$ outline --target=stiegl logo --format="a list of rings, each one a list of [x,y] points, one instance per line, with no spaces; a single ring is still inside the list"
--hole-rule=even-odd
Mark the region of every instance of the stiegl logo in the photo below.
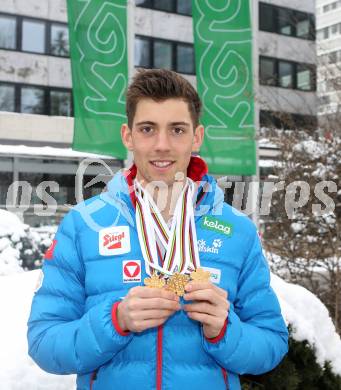
[[[113,249],[122,248],[122,241],[124,238],[124,232],[120,233],[122,234],[114,234],[116,233],[111,234],[107,234],[102,238],[104,239],[103,246],[107,248],[108,249]]]
[[[113,226],[100,230],[99,235],[99,253],[103,256],[110,256],[122,254],[130,252],[131,249],[130,244],[130,234],[128,226]]]

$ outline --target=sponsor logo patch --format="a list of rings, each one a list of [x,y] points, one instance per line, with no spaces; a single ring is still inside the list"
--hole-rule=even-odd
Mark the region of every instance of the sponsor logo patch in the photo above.
[[[218,284],[220,283],[221,275],[221,270],[216,268],[202,267],[205,271],[209,271],[210,273],[210,281],[213,283]]]
[[[100,255],[107,256],[117,255],[126,253],[130,252],[130,234],[128,226],[116,226],[103,229],[99,232],[99,251]]]
[[[44,259],[47,260],[52,260],[53,258],[54,251],[57,243],[57,240],[54,239],[52,242],[52,243],[48,249],[47,250],[44,256]]]
[[[202,219],[201,223],[201,227],[205,229],[211,230],[229,237],[232,235],[232,225],[227,223],[223,221],[210,216],[206,216]]]
[[[122,264],[123,282],[126,283],[137,282],[141,282],[141,261],[139,260],[126,260],[128,261],[123,261]]]
[[[199,240],[198,241],[198,251],[201,252],[208,253],[219,254],[219,251],[222,246],[223,242],[221,239],[214,239],[211,245],[207,245],[206,241],[202,239],[201,239]]]

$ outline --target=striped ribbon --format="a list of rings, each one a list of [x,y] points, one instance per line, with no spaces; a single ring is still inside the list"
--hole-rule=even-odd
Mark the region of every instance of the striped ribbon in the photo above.
[[[151,275],[154,269],[165,276],[170,276],[177,272],[184,274],[190,272],[200,267],[199,253],[198,252],[196,230],[194,218],[193,194],[195,194],[195,185],[192,180],[188,179],[177,201],[174,212],[171,227],[169,228],[156,204],[148,192],[144,190],[139,182],[135,179],[135,191],[137,200],[136,205],[136,221],[139,240],[145,264],[147,274]],[[162,260],[158,254],[157,237],[165,251],[165,256]]]

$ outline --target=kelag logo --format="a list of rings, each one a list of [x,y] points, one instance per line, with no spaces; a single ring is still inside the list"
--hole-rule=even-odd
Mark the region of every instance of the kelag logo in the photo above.
[[[227,236],[231,236],[232,234],[232,225],[225,222],[209,216],[205,216],[202,221],[201,224],[201,228],[212,230],[225,235]]]

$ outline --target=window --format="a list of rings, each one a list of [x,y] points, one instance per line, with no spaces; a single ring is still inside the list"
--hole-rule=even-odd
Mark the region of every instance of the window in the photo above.
[[[193,46],[187,45],[178,44],[177,47],[177,55],[176,59],[177,63],[177,71],[181,73],[189,74],[193,74],[195,73],[194,64],[195,63],[194,56],[194,51]]]
[[[24,113],[39,114],[44,114],[45,110],[45,96],[44,89],[35,87],[23,87],[21,91],[21,101],[20,112]]]
[[[45,42],[45,27],[46,27],[44,22],[29,20],[23,20],[22,29],[22,50],[31,52],[40,53],[46,53]]]
[[[172,58],[172,44],[167,42],[159,41],[155,41],[154,44],[154,57],[153,59],[154,67],[157,68],[173,69]]]
[[[135,0],[135,5],[142,7],[149,8],[166,12],[176,13],[188,16],[192,16],[192,0]]]
[[[279,34],[293,36],[294,34],[294,21],[293,12],[289,11],[290,10],[280,8],[279,10],[278,8],[278,30]]]
[[[69,40],[68,27],[63,25],[57,24],[56,25],[55,23],[51,25],[50,44],[50,54],[56,55],[59,56],[69,56]]]
[[[15,111],[15,90],[14,86],[5,84],[0,84],[0,111],[4,111],[13,112]]]
[[[259,5],[259,26],[260,30],[304,39],[315,40],[315,18],[313,14],[306,13],[287,8],[260,2]]]
[[[309,39],[309,36],[314,32],[311,30],[312,22],[308,14],[301,12],[295,12],[295,18],[296,36],[302,38]]]
[[[323,29],[323,39],[328,39],[329,37],[329,28],[327,27]]]
[[[70,117],[72,114],[72,101],[71,92],[63,91],[51,90],[50,93],[50,115],[59,116],[65,116]]]
[[[341,0],[336,0],[338,1],[334,1],[334,2],[323,6],[323,12],[325,13],[336,9],[340,7],[341,7]]]
[[[195,74],[195,69],[194,48],[192,44],[178,42],[159,39],[150,37],[136,36],[135,39],[135,67],[156,68],[164,68],[177,71],[177,72],[187,74]]]
[[[27,52],[52,55],[56,56],[69,57],[69,33],[67,24],[32,18],[23,17],[18,15],[14,16],[0,14],[0,49],[9,49]]]
[[[260,60],[260,83],[264,85],[270,85],[275,86],[276,84],[276,62],[274,59],[261,57]]]
[[[337,23],[337,24],[332,25],[319,30],[318,29],[318,33],[317,33],[320,40],[322,39],[326,39],[333,38],[337,37],[341,35],[341,23]]]
[[[0,15],[0,48],[11,49],[15,49],[16,47],[16,18],[7,16]]]
[[[134,41],[135,46],[134,51],[135,49],[134,56],[135,62],[134,64],[137,68],[138,66],[147,68],[151,66],[150,55],[151,51],[150,46],[150,41],[151,40],[140,37],[135,37],[135,43]]]
[[[259,12],[260,22],[259,20],[260,26],[260,30],[271,32],[277,32],[276,25],[276,9],[272,5],[261,3],[259,3]]]
[[[176,12],[180,14],[188,15],[192,15],[192,0],[178,0]]]
[[[315,80],[313,78],[313,73],[311,69],[308,66],[300,64],[297,64],[297,73],[296,71],[297,77],[297,89],[305,91],[311,91],[315,90],[314,84]]]
[[[168,12],[172,12],[174,9],[175,0],[154,0],[154,8],[160,10]]]
[[[279,78],[278,76],[279,85],[280,87],[289,88],[293,88],[294,86],[294,66],[292,62],[279,61],[278,68],[278,72]]]
[[[316,91],[316,66],[309,64],[299,63],[268,57],[260,57],[259,74],[260,84],[265,85],[296,89],[304,91]]]
[[[5,171],[4,172],[1,168],[0,175],[0,207],[2,208],[6,208],[6,203],[8,190],[9,186],[13,183],[13,172]],[[3,162],[5,158],[1,157],[1,162]],[[14,160],[10,159],[10,163]]]
[[[69,89],[53,88],[47,87],[26,85],[14,83],[4,83],[0,83],[0,111],[20,112],[27,113],[60,116],[73,116],[72,91]]]

